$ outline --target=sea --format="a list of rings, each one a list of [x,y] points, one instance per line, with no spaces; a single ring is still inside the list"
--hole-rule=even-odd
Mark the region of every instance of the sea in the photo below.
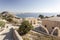
[[[21,18],[32,17],[38,18],[39,15],[50,16],[56,16],[58,14],[56,13],[18,13],[15,15]]]

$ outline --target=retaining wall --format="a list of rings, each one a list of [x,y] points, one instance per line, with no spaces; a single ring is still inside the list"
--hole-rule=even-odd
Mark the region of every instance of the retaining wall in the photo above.
[[[13,34],[14,40],[24,40],[22,38],[17,31],[13,29]]]

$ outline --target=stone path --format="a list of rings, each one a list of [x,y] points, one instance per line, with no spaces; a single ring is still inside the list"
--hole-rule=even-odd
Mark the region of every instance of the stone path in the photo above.
[[[12,28],[7,28],[1,32],[0,33],[0,40],[13,40],[13,33]]]

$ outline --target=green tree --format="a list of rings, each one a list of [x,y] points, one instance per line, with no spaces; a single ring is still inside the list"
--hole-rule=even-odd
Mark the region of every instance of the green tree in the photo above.
[[[60,17],[60,15],[57,15],[57,17]]]
[[[44,15],[39,15],[39,18],[42,18],[40,19],[44,18]]]
[[[22,35],[23,35],[29,32],[33,27],[28,21],[23,21],[21,25],[18,30],[19,34]]]
[[[47,16],[45,16],[45,18],[50,18]]]
[[[55,17],[53,16],[55,15],[51,16],[51,17]]]

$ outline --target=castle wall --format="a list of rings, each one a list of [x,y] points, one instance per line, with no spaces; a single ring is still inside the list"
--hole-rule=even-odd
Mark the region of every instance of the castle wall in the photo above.
[[[51,32],[55,27],[59,27],[60,29],[60,22],[58,21],[54,21],[46,20],[42,20],[42,24],[44,27],[45,25],[49,32]]]

